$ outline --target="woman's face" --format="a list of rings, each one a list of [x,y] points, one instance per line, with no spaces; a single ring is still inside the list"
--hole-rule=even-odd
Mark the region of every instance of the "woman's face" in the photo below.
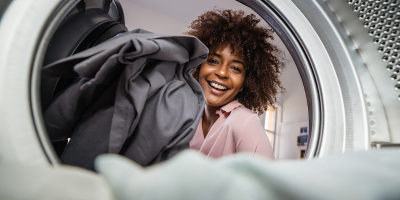
[[[199,82],[203,90],[207,104],[213,106],[222,106],[236,99],[237,94],[241,91],[245,78],[245,73],[244,63],[242,58],[231,54],[232,50],[229,44],[221,50],[218,50],[214,53],[210,53],[206,62],[203,63],[200,67],[199,78]]]

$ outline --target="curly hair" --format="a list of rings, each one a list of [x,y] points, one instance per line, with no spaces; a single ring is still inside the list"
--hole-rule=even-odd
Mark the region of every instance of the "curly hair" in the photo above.
[[[195,36],[209,48],[210,53],[220,50],[229,45],[232,47],[232,54],[242,57],[244,60],[246,74],[242,92],[238,93],[237,100],[247,108],[260,115],[270,106],[275,105],[277,93],[285,90],[282,86],[279,78],[283,64],[276,56],[282,53],[276,46],[269,43],[266,39],[273,39],[273,29],[269,28],[264,28],[256,25],[261,21],[253,14],[245,16],[244,11],[220,10],[214,9],[199,16],[197,20],[193,21],[189,27],[191,29],[183,34]],[[199,72],[200,66],[198,66],[193,73],[193,77],[199,81]]]

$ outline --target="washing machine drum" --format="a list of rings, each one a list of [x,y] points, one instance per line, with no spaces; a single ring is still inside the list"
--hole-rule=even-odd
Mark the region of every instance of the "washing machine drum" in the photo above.
[[[252,9],[271,25],[287,47],[298,69],[303,82],[308,104],[310,135],[307,150],[307,158],[357,150],[368,150],[374,147],[392,146],[400,142],[400,104],[399,100],[400,82],[400,35],[400,19],[399,0],[350,0],[346,1],[328,0],[323,1],[295,0],[239,0]],[[9,5],[10,1],[2,1],[0,12],[8,5],[0,24],[0,94],[0,156],[2,160],[20,163],[60,163],[47,137],[42,117],[42,109],[46,107],[55,95],[73,80],[50,79],[46,80],[39,77],[42,66],[84,50],[126,31],[122,9],[117,0],[88,0],[84,1],[50,0],[14,0]]]
[[[70,11],[66,15],[57,28],[48,46],[43,62],[43,66],[51,63],[63,58],[85,50],[129,30],[124,26],[124,16],[122,8],[119,1],[107,0],[102,1],[94,0],[90,1],[81,1],[74,5]],[[70,84],[74,79],[47,79],[41,78],[41,103],[42,109],[46,109],[53,96]]]
[[[124,16],[122,8],[119,1],[107,0],[100,1],[96,0],[91,0],[87,1],[78,1],[70,10],[59,24],[49,43],[43,62],[43,66],[51,63],[63,58],[85,50],[109,39],[127,31],[129,31],[124,24]],[[46,109],[55,95],[70,85],[75,79],[71,78],[41,78],[40,82],[40,92],[41,106],[42,110]],[[52,142],[52,145],[59,158],[67,145],[67,140]]]

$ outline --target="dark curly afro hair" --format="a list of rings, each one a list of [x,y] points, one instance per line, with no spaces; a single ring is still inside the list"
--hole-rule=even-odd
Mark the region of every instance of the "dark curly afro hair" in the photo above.
[[[245,16],[244,11],[220,10],[214,9],[199,16],[197,20],[193,21],[189,27],[191,29],[183,34],[195,36],[207,46],[211,53],[220,50],[229,45],[232,47],[232,54],[242,57],[244,60],[246,74],[242,92],[238,93],[237,100],[246,107],[256,113],[261,114],[270,106],[274,106],[277,93],[284,91],[279,78],[283,64],[277,57],[283,53],[273,45],[266,41],[269,39],[273,39],[272,34],[275,32],[270,28],[264,28],[256,25],[261,21],[253,14]],[[199,76],[200,66],[193,72],[193,77],[198,80]]]

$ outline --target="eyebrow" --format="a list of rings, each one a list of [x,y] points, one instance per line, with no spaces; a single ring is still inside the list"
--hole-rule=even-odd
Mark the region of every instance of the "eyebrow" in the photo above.
[[[211,55],[213,55],[217,57],[221,58],[223,57],[219,54],[215,53],[211,53]],[[242,64],[244,67],[244,63],[238,60],[232,60],[233,62]]]

